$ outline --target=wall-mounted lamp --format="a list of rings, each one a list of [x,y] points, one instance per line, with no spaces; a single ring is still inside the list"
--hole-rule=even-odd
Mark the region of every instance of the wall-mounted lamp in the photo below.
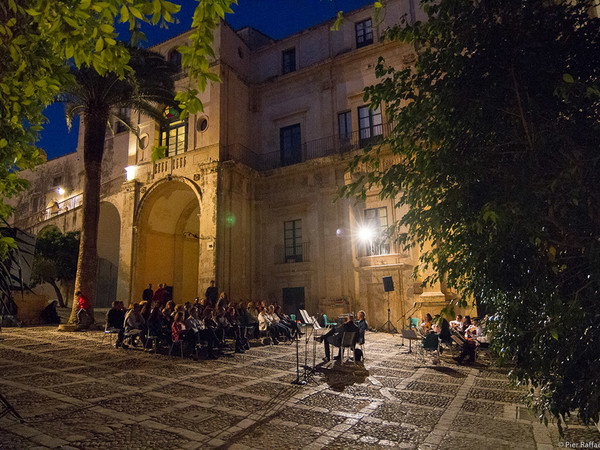
[[[138,166],[134,165],[130,166],[125,167],[126,175],[126,180],[129,181],[133,180],[135,179]]]
[[[62,187],[60,187],[57,189],[57,193],[60,195],[64,195],[65,191]]]

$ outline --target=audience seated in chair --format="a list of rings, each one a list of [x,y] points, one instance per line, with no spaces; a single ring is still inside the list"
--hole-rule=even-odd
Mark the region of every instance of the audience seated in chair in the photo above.
[[[125,311],[123,302],[119,301],[112,301],[112,308],[107,312],[106,317],[106,328],[118,330],[117,340],[115,344],[116,349],[123,345],[123,348],[128,348],[128,346],[123,343],[125,331]]]
[[[143,319],[141,315],[141,309],[139,303],[134,303],[127,312],[125,316],[125,326],[124,324],[125,332],[125,336],[129,338],[133,346],[136,346],[136,338],[139,337],[143,344],[145,341],[145,334],[146,326]]]
[[[354,345],[358,340],[359,332],[359,328],[355,325],[353,315],[347,315],[346,322],[331,329],[325,334],[316,338],[318,341],[322,341],[324,343],[325,357],[322,359],[326,362],[330,361],[330,345],[332,345],[340,348],[338,355],[335,359],[340,359],[342,351],[341,347],[343,335],[346,332],[355,332],[355,340]]]

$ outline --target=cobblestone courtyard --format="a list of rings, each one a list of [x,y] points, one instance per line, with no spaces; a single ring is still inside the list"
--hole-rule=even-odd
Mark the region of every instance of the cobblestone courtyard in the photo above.
[[[362,448],[517,449],[551,449],[569,442],[600,442],[600,433],[594,428],[570,425],[564,438],[559,438],[555,427],[546,428],[531,417],[520,403],[523,393],[510,385],[504,371],[494,368],[485,358],[473,367],[456,366],[445,353],[440,366],[434,366],[415,354],[407,355],[397,336],[381,333],[367,333],[365,366],[346,364],[343,370],[317,374],[315,382],[304,386],[293,386],[296,367],[295,345],[257,346],[244,354],[226,354],[215,360],[196,361],[148,353],[138,349],[118,350],[102,339],[102,332],[60,333],[54,328],[4,328],[0,345],[0,390],[24,418],[26,423],[20,424],[11,415],[0,418],[0,449],[40,448],[136,448],[153,449],[238,448],[277,449],[281,448],[334,449]],[[317,361],[323,356],[322,346],[318,346]]]

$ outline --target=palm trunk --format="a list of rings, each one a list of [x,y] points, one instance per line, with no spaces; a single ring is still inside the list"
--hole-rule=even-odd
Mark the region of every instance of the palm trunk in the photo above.
[[[98,108],[89,110],[84,116],[83,122],[85,127],[84,142],[84,185],[82,210],[83,212],[76,280],[75,281],[75,292],[81,291],[84,295],[88,297],[92,305],[91,316],[93,321],[93,308],[94,302],[97,264],[98,260],[97,247],[98,226],[100,206],[101,167],[108,116],[108,112]],[[77,320],[77,314],[79,306],[75,295],[69,320],[69,324],[75,324]]]

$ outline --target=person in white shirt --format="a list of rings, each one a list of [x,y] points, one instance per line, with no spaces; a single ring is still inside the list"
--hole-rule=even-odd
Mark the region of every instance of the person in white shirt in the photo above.
[[[449,322],[451,328],[456,331],[461,332],[463,331],[463,318],[461,314],[457,315],[455,320]]]
[[[258,316],[259,324],[259,330],[268,332],[273,342],[276,346],[279,343],[277,330],[274,325],[272,318],[265,308],[262,305],[260,312]]]

